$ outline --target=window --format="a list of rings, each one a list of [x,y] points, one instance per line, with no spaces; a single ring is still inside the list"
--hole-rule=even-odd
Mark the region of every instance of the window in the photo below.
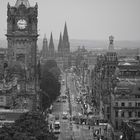
[[[128,113],[129,118],[130,117],[132,117],[132,112],[130,110]]]
[[[137,107],[137,103],[135,103],[135,107]]]
[[[4,102],[4,97],[0,97],[0,102]]]
[[[140,112],[138,112],[138,117],[140,117]]]
[[[132,103],[130,101],[128,105],[130,108],[132,105]]]
[[[107,113],[110,113],[110,107],[107,107]]]
[[[124,108],[125,104],[124,101],[123,103],[122,101],[121,106],[123,106]]]
[[[138,103],[138,107],[140,107],[140,103]]]
[[[115,121],[116,129],[118,129],[118,121]]]
[[[140,98],[140,95],[135,95],[135,98]]]
[[[108,113],[107,117],[109,121],[110,118],[110,115]]]
[[[124,112],[122,112],[121,115],[121,117],[124,117]]]
[[[137,117],[137,112],[135,110],[135,117]]]
[[[115,106],[118,106],[118,102],[115,102]]]
[[[115,117],[118,117],[118,111],[115,111]]]

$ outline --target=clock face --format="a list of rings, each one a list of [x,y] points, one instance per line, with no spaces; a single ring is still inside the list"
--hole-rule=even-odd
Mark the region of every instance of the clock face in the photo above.
[[[17,25],[19,29],[25,29],[27,25],[27,24],[26,20],[22,19],[20,19],[19,21],[18,19]]]

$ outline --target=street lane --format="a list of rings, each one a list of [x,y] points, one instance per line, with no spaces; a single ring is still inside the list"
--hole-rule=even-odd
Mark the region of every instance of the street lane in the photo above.
[[[90,130],[89,131],[88,126],[84,125],[78,125],[73,122],[72,126],[72,130],[70,127],[70,120],[68,119],[63,119],[62,117],[62,113],[64,112],[68,112],[69,115],[69,106],[68,99],[66,99],[66,102],[55,102],[53,105],[53,109],[52,114],[57,115],[55,116],[59,115],[59,119],[61,128],[61,132],[59,136],[59,140],[71,140],[71,138],[72,136],[74,140],[93,140],[92,135],[92,130]],[[77,113],[81,113],[82,115],[81,104],[77,104],[75,99],[78,95],[79,97],[79,92],[78,92],[73,79],[72,75],[69,72],[67,75],[67,85],[69,89],[71,105],[72,107],[72,114],[73,116],[79,114]],[[61,89],[61,96],[66,94],[66,75],[67,74],[63,75],[63,79],[65,79],[65,84],[62,84]]]
[[[75,82],[77,81],[74,81],[74,76],[73,78],[72,74],[69,73],[67,76],[69,77],[67,77],[68,81],[68,85],[70,88],[69,87],[70,91],[70,95],[72,108],[72,114],[73,116],[79,114],[79,113],[82,114],[82,105],[80,103],[78,104],[75,99],[75,98],[80,96],[79,90],[77,88]],[[89,131],[89,127],[85,125],[81,125],[73,124],[73,132],[75,140],[91,140],[91,139],[93,140],[92,130],[90,129]]]

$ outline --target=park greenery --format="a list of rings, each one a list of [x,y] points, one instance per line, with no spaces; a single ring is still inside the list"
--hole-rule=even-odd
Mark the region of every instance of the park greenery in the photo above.
[[[40,95],[41,107],[44,112],[56,99],[60,94],[60,91],[61,85],[59,81],[60,74],[61,74],[60,70],[57,65],[57,63],[53,60],[49,60],[42,66],[41,67],[41,71],[40,88],[41,90]]]
[[[4,126],[0,129],[0,140],[57,140],[57,139],[53,133],[49,131],[48,123],[49,122],[45,121],[45,116],[43,116],[43,114],[39,112],[27,112],[29,113],[22,114],[13,124]]]
[[[57,65],[57,63],[53,60],[49,60],[43,65],[38,66],[37,71],[40,72],[39,80],[40,86],[40,104],[41,108],[37,111],[36,109],[36,112],[29,112],[21,115],[15,122],[15,123],[9,125],[5,125],[1,128],[0,129],[0,140],[55,140],[57,139],[54,134],[54,133],[49,131],[49,126],[47,121],[46,120],[46,114],[44,114],[44,113],[56,99],[60,94],[60,91],[61,85],[59,81],[60,75],[61,74],[60,70]],[[18,65],[14,64],[16,65],[9,66],[9,73],[12,73],[13,75],[13,71],[17,73],[18,71],[19,73],[23,70],[21,66],[17,64]]]

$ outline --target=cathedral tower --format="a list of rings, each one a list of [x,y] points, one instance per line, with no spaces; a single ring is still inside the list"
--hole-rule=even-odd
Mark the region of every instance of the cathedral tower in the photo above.
[[[10,6],[10,4],[8,2],[7,9],[7,35],[6,33],[8,44],[8,59],[10,64],[13,62],[17,62],[17,61],[23,66],[32,71],[34,71],[36,67],[36,63],[37,45],[38,33],[37,29],[38,19],[37,20],[38,14],[38,6],[36,2],[36,5],[33,7],[31,7],[28,0],[17,0],[15,6]]]

